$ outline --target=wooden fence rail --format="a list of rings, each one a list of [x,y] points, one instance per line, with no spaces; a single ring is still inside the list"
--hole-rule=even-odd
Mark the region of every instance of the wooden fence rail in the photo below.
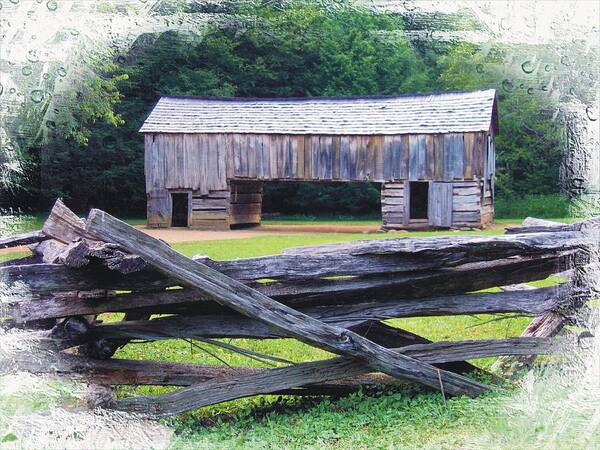
[[[32,329],[25,334],[44,348],[43,357],[31,358],[27,352],[15,352],[5,371],[25,370],[75,378],[101,384],[149,384],[181,386],[180,390],[162,396],[126,398],[104,405],[153,417],[177,414],[207,405],[258,394],[339,395],[369,384],[387,384],[396,379],[419,383],[449,395],[478,395],[493,388],[463,375],[476,367],[464,361],[485,357],[509,355],[533,359],[531,355],[567,353],[570,342],[552,337],[577,314],[584,314],[591,293],[573,279],[554,287],[486,293],[473,291],[543,279],[556,272],[595,265],[586,232],[598,226],[597,219],[567,226],[531,220],[515,233],[501,236],[454,236],[373,240],[285,250],[281,255],[218,262],[200,254],[191,260],[155,239],[104,212],[93,209],[86,220],[77,217],[59,199],[41,231],[0,239],[0,247],[33,244],[33,256],[0,264],[0,280],[14,298],[3,304],[4,324]],[[340,355],[326,360],[297,363],[273,369],[122,360],[111,358],[120,345],[148,340],[241,338],[273,339],[290,337]],[[502,313],[535,316],[531,329],[520,338],[456,342],[434,342],[381,322],[397,318]],[[101,313],[125,312],[124,321],[103,323]],[[552,333],[544,334],[545,322],[552,323]]]

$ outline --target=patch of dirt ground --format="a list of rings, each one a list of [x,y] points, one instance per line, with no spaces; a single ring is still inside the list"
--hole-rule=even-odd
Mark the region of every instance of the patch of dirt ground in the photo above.
[[[292,225],[264,225],[248,228],[224,231],[194,230],[182,227],[178,228],[150,229],[143,225],[135,227],[154,237],[163,240],[168,243],[176,243],[196,241],[239,239],[249,238],[258,236],[303,233],[375,233],[379,231],[379,225],[366,225],[310,224]],[[0,249],[0,255],[7,253],[20,252],[25,252],[29,250],[27,246],[19,246],[10,248]]]
[[[376,224],[356,225],[332,224],[282,224],[278,225],[264,225],[248,228],[225,231],[194,230],[186,228],[178,228],[150,229],[143,225],[135,227],[154,237],[163,240],[168,243],[176,243],[196,241],[239,239],[249,238],[258,236],[303,233],[366,233],[364,234],[376,233],[380,231],[380,225]],[[29,251],[27,247],[23,246],[3,249],[0,249],[0,255],[6,253]],[[488,229],[503,229],[508,224],[493,224]],[[403,233],[403,231],[395,231],[399,233]]]
[[[138,226],[137,228],[154,237],[169,243],[176,243],[194,241],[235,239],[249,238],[258,236],[300,233],[375,233],[379,231],[379,225],[341,225],[333,224],[329,225],[323,224],[306,225],[263,225],[250,228],[238,229],[226,231],[216,231],[194,230],[183,228],[150,229],[144,226]]]

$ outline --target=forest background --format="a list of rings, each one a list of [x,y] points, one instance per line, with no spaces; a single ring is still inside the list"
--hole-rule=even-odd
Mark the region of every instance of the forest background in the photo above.
[[[507,75],[507,62],[515,50],[504,44],[475,44],[457,39],[435,39],[434,33],[450,29],[477,30],[482,26],[471,16],[458,14],[430,24],[430,35],[423,39],[408,39],[409,31],[418,26],[411,17],[399,14],[379,13],[355,7],[327,7],[315,2],[230,3],[181,5],[192,13],[212,13],[218,18],[202,25],[201,33],[174,31],[142,34],[126,52],[112,48],[95,55],[93,70],[83,76],[75,89],[66,89],[45,105],[55,108],[51,120],[47,120],[34,139],[19,142],[25,158],[23,182],[1,201],[28,212],[44,211],[59,196],[77,212],[96,207],[127,217],[142,217],[145,213],[143,138],[138,130],[160,95],[206,96],[275,97],[391,95],[455,90],[498,89],[500,133],[497,139],[497,213],[510,215],[510,205],[536,203],[551,210],[564,209],[569,201],[560,195],[560,170],[565,128],[549,95],[537,95],[549,86],[518,83]],[[287,214],[366,215],[379,215],[379,186],[368,183],[319,184],[276,182],[266,184],[263,211]],[[525,76],[544,67],[532,60],[523,62],[521,69]],[[547,216],[565,216],[563,210]],[[544,50],[531,47],[533,54]]]

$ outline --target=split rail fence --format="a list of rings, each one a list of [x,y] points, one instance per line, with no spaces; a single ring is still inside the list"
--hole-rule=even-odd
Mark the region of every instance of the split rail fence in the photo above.
[[[588,237],[598,231],[598,220],[567,225],[532,221],[501,236],[471,236],[457,235],[427,238],[390,238],[285,250],[281,255],[223,261],[201,256],[189,260],[166,244],[100,210],[92,210],[85,221],[77,216],[58,200],[41,231],[0,239],[0,248],[30,244],[34,255],[0,264],[0,280],[14,300],[3,303],[3,326],[24,328],[30,342],[36,342],[37,353],[30,348],[11,355],[12,365],[2,371],[22,370],[78,379],[97,385],[168,385],[181,387],[169,394],[105,400],[103,406],[156,417],[173,415],[216,403],[259,394],[340,395],[364,386],[391,383],[397,379],[423,384],[448,396],[481,394],[494,388],[465,375],[476,368],[466,361],[478,358],[511,355],[522,359],[502,361],[529,364],[537,354],[565,353],[565,339],[555,337],[565,325],[577,323],[589,310],[585,303],[593,296],[576,274],[594,264]],[[275,368],[236,367],[113,358],[117,349],[125,344],[177,338],[206,341],[262,360],[281,361],[266,355],[257,355],[226,342],[223,338],[271,339],[292,338],[338,355],[324,360],[294,363]],[[521,337],[505,339],[436,342],[384,323],[386,319],[500,313],[534,316],[534,321]],[[542,279],[561,271],[568,281],[548,288],[518,289],[519,284]],[[124,312],[123,321],[102,323],[100,313]],[[508,286],[500,293],[473,293],[497,286]]]

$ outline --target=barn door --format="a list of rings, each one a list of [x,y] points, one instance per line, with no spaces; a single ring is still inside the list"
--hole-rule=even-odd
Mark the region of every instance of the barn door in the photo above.
[[[452,223],[452,183],[434,182],[429,182],[428,222],[430,226],[450,227]]]

